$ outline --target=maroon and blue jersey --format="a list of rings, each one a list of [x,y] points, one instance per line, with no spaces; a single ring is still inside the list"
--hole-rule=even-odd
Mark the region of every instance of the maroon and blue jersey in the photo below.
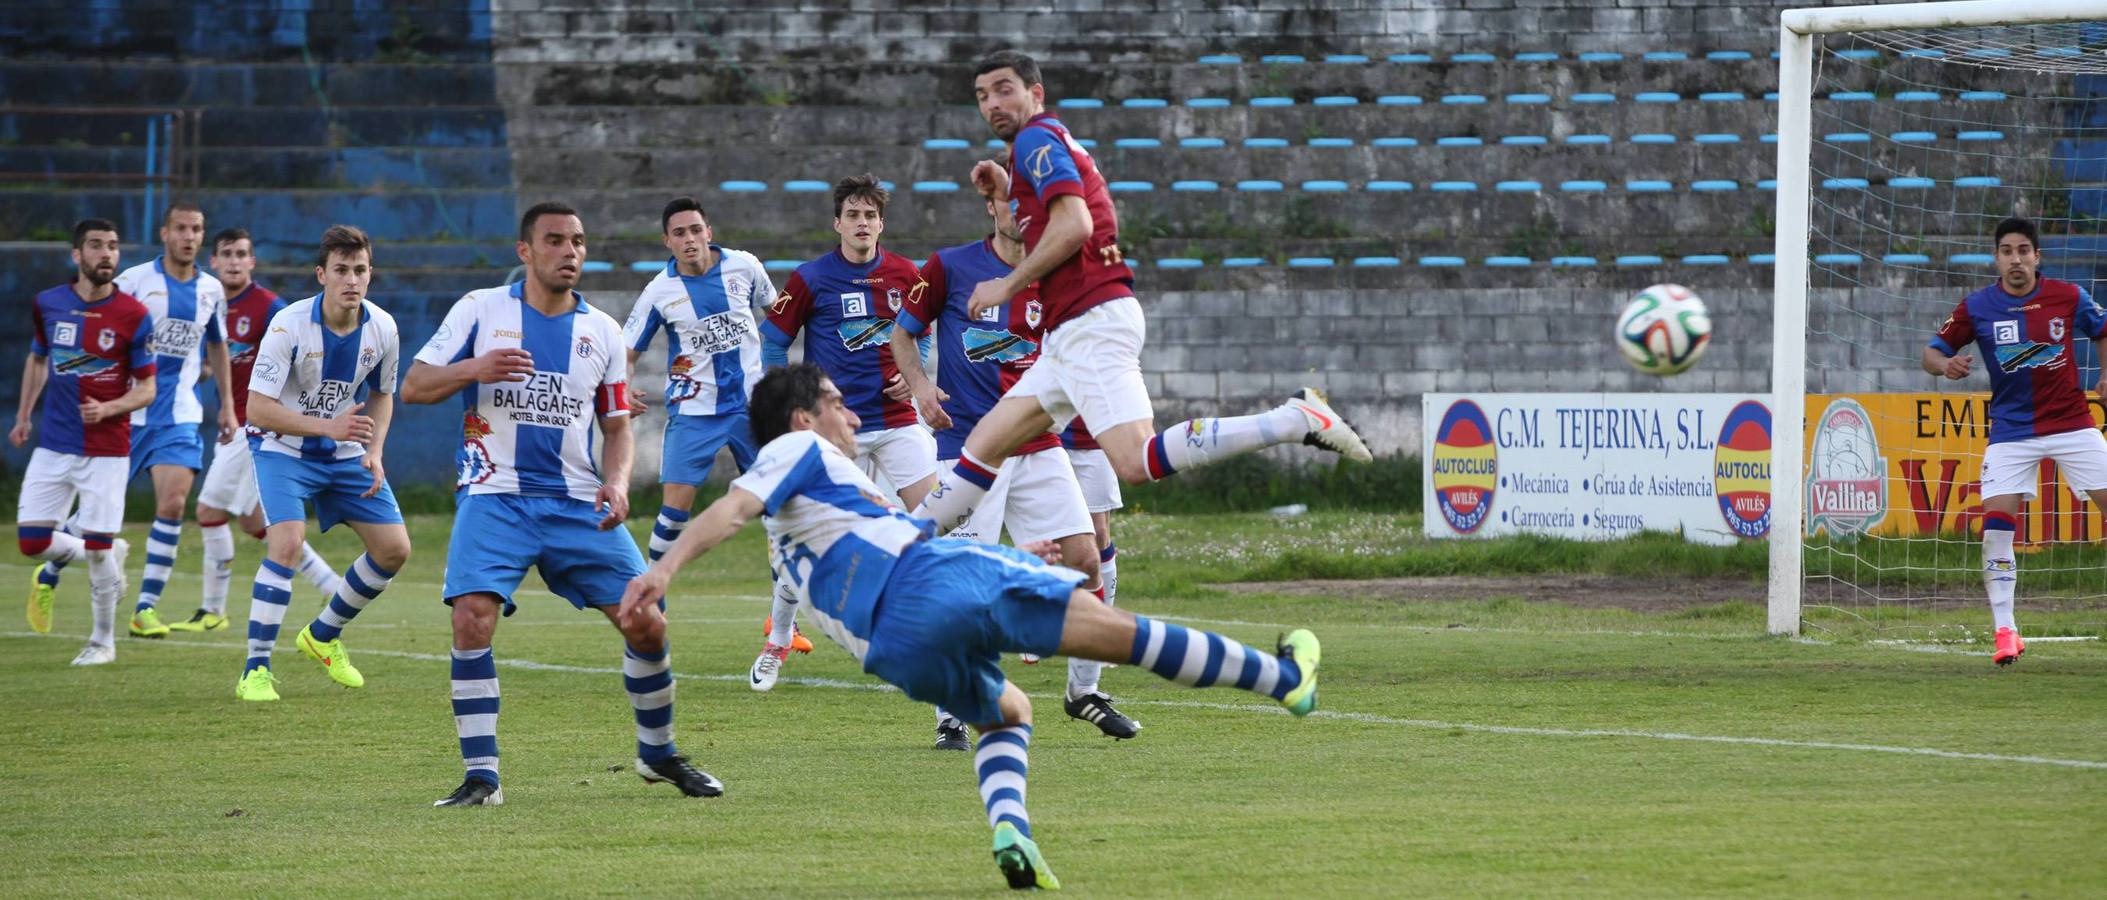
[[[924,265],[920,274],[928,289],[913,295],[897,316],[899,326],[919,338],[934,324],[939,351],[936,384],[949,398],[942,405],[954,424],[936,435],[938,459],[959,459],[966,436],[1036,359],[1040,345],[1043,305],[1035,288],[1027,288],[1006,303],[968,317],[971,293],[981,282],[1006,277],[1013,269],[996,254],[990,239],[938,251]],[[1051,433],[1027,440],[1013,455],[1037,452],[1059,445]]]
[[[848,261],[838,248],[800,267],[788,281],[760,326],[765,341],[787,348],[802,329],[811,328],[805,343],[805,361],[818,365],[842,393],[845,405],[861,419],[860,433],[914,425],[919,421],[911,404],[886,397],[883,388],[898,372],[889,343],[896,316],[911,296],[925,288],[913,261],[880,248],[871,262],[859,264]]]
[[[1970,342],[1977,344],[1992,384],[1990,443],[2024,439],[2095,427],[2079,378],[2072,340],[2078,334],[2098,342],[2107,330],[2107,315],[2086,290],[2067,282],[2042,278],[2028,295],[2013,296],[1996,283],[1966,296],[1940,327],[1929,345],[1951,356]]]
[[[1060,437],[1060,442],[1064,448],[1071,451],[1084,450],[1102,450],[1101,446],[1078,415]]]
[[[288,304],[276,294],[252,282],[245,290],[228,300],[226,315],[231,388],[238,422],[245,425],[251,375],[257,358],[257,351],[272,317]]]
[[[1050,204],[1059,196],[1074,195],[1085,201],[1093,228],[1076,255],[1062,262],[1040,280],[1040,294],[1045,305],[1043,329],[1048,334],[1062,324],[1107,301],[1132,296],[1133,273],[1125,263],[1118,246],[1116,210],[1106,183],[1089,154],[1052,114],[1043,113],[1030,119],[1012,140],[1011,195],[1027,248],[1036,248],[1046,229]]]
[[[82,401],[113,401],[128,393],[135,380],[153,378],[156,370],[152,340],[155,326],[146,307],[125,292],[113,290],[110,296],[95,302],[84,301],[71,285],[61,285],[38,294],[33,307],[32,355],[47,361],[48,375],[39,422],[39,447],[56,452],[91,457],[124,457],[130,453],[130,415],[110,416],[95,424],[85,423],[79,409]]]

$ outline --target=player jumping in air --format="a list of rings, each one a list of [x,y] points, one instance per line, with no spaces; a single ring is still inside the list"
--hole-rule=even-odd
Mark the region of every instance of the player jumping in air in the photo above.
[[[2096,509],[2107,509],[2107,443],[2092,417],[2079,382],[2072,338],[2081,334],[2097,343],[2107,339],[2107,315],[2083,287],[2037,275],[2041,259],[2038,231],[2032,221],[2014,217],[2000,222],[1994,232],[1998,281],[1966,296],[1942,324],[1921,357],[1925,372],[1955,380],[1969,377],[1974,357],[1961,348],[1975,343],[1986,361],[1992,388],[1988,445],[1982,461],[1983,571],[1995,627],[1994,663],[2008,666],[2026,650],[2013,618],[2017,568],[2013,547],[2021,502],[2034,496],[2039,462],[2054,459],[2065,485],[2089,498]],[[2107,400],[2107,376],[2094,389]]]
[[[1045,93],[1036,63],[1025,54],[1001,50],[978,63],[974,86],[980,112],[998,137],[1012,146],[1009,167],[983,160],[971,173],[977,191],[999,203],[1013,200],[1029,254],[1008,275],[981,283],[970,295],[969,316],[1005,303],[1036,282],[1039,286],[1046,337],[1039,360],[972,431],[954,468],[942,474],[918,513],[946,531],[965,520],[991,485],[1002,462],[1033,436],[1065,427],[1078,416],[1095,436],[1122,482],[1139,483],[1165,478],[1178,471],[1278,444],[1302,442],[1365,462],[1371,457],[1360,437],[1313,389],[1304,388],[1278,408],[1256,415],[1187,421],[1156,434],[1151,402],[1142,381],[1140,359],[1146,324],[1119,247],[1114,204],[1093,160],[1060,121],[1045,111]]]
[[[336,224],[322,234],[315,270],[321,293],[285,307],[272,317],[256,353],[247,408],[252,421],[248,438],[258,492],[266,523],[266,555],[255,576],[249,620],[249,653],[235,691],[242,701],[279,700],[269,663],[289,600],[293,566],[312,551],[304,541],[309,506],[324,530],[346,522],[360,538],[366,551],[346,570],[325,609],[295,639],[301,653],[320,664],[331,679],[351,689],[364,686],[364,678],[349,660],[339,637],[350,621],[383,592],[410,556],[410,540],[383,466],[383,451],[391,424],[399,364],[399,333],[392,317],[366,297],[373,273],[372,243],[360,229]]]
[[[22,554],[44,562],[33,577],[27,619],[34,632],[51,630],[53,584],[42,577],[50,566],[84,558],[89,561],[93,626],[89,641],[72,664],[97,665],[114,662],[115,610],[124,589],[123,563],[127,542],[114,537],[121,527],[131,436],[130,414],[149,405],[157,395],[156,360],[151,347],[154,325],[147,308],[113,285],[120,249],[116,227],[107,220],[90,218],[75,224],[72,241],[76,278],[36,296],[30,313],[34,327],[17,416],[8,440],[19,448],[40,428],[37,445],[24,472],[18,507],[18,540]],[[73,509],[77,497],[79,536],[55,529]],[[41,419],[31,425],[39,397],[46,399]]]
[[[771,370],[756,387],[750,413],[761,449],[754,466],[698,518],[659,562],[629,584],[616,617],[623,621],[664,623],[660,607],[671,579],[683,564],[727,540],[755,516],[764,516],[769,542],[777,546],[778,578],[792,585],[810,618],[872,674],[898,687],[914,700],[939,705],[974,725],[981,735],[974,761],[998,865],[1012,888],[1059,887],[1034,841],[1025,804],[1028,748],[1032,733],[1031,702],[1000,670],[1000,653],[1027,652],[1127,663],[1190,686],[1232,686],[1271,698],[1299,716],[1316,708],[1320,643],[1307,629],[1290,632],[1272,655],[1217,635],[1136,616],[1105,604],[1080,589],[1082,574],[1043,562],[1056,551],[1048,544],[1033,545],[1032,552],[955,538],[929,538],[930,524],[891,508],[853,460],[861,420],[818,367],[802,364]]]
[[[663,617],[616,616],[627,581],[644,570],[642,556],[622,525],[627,515],[633,440],[628,413],[627,363],[620,325],[575,291],[588,252],[584,227],[571,206],[541,202],[522,215],[516,252],[529,271],[524,282],[470,292],[454,305],[412,366],[401,391],[407,403],[438,403],[470,390],[463,415],[456,519],[449,540],[443,597],[452,608],[452,701],[466,779],[436,807],[501,804],[496,729],[500,695],[491,644],[500,613],[513,611],[513,594],[531,565],[551,590],[580,609],[604,612],[624,637],[623,681],[635,714],[637,773],[648,782],[672,782],[687,796],[717,796],[723,785],[679,754],[672,735],[674,689]],[[596,424],[602,449],[598,468],[591,455]]]

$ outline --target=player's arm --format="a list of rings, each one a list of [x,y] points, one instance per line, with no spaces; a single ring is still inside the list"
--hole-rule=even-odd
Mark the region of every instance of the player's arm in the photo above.
[[[627,370],[633,373],[641,353],[647,349],[659,330],[666,325],[647,287],[636,300],[623,324],[623,336],[626,347]],[[633,382],[629,386],[629,405],[634,412],[640,413],[648,409],[648,393],[639,385]],[[677,337],[669,332],[668,341],[678,341]]]
[[[1955,380],[1966,378],[1971,370],[1972,356],[1959,350],[1974,340],[1973,320],[1964,299],[1941,325],[1920,356],[1920,366],[1926,373]]]
[[[372,483],[362,497],[374,497],[385,486],[384,447],[391,427],[395,387],[399,365],[399,336],[391,332],[384,343],[385,349],[378,365],[369,373],[367,382],[368,394],[366,414],[372,424],[372,439],[365,444],[361,466],[372,475]]]
[[[646,609],[655,610],[655,605],[664,598],[671,579],[687,562],[709,551],[734,535],[750,521],[764,511],[763,500],[743,488],[734,486],[693,520],[659,561],[629,583],[621,602],[617,617],[624,619]]]
[[[497,348],[478,356],[472,356],[477,326],[472,300],[465,298],[452,308],[433,337],[416,356],[400,390],[401,400],[413,404],[428,404],[442,402],[470,385],[524,381],[534,371],[531,353],[519,348]]]
[[[46,385],[48,374],[45,356],[33,349],[26,359],[21,383],[22,387],[16,419],[9,435],[10,444],[17,447],[24,446],[31,434],[34,409]]]
[[[240,431],[241,426],[234,409],[230,358],[224,338],[224,299],[211,311],[206,323],[206,367],[215,382],[219,405],[217,417],[219,431],[218,444],[230,443]]]
[[[2096,350],[2107,338],[2107,313],[2085,288],[2078,286],[2079,296],[2076,308],[2076,329],[2096,344]],[[2101,380],[2096,384],[2095,394],[2103,400],[2107,400],[2107,371],[2103,371]]]
[[[595,510],[605,508],[606,514],[598,527],[603,531],[617,527],[628,517],[630,508],[628,494],[633,462],[634,433],[629,405],[628,368],[612,359],[595,390],[594,409],[604,440],[601,465],[603,483],[596,493]]]
[[[1049,203],[1048,224],[1038,243],[1011,273],[1001,279],[984,282],[975,289],[969,302],[968,315],[974,316],[987,309],[1004,303],[1075,255],[1083,246],[1094,227],[1086,202],[1077,194],[1060,194]]]
[[[813,304],[813,295],[799,273],[794,273],[787,282],[783,291],[768,308],[758,327],[762,338],[762,358],[764,370],[789,364],[788,351],[808,318]]]

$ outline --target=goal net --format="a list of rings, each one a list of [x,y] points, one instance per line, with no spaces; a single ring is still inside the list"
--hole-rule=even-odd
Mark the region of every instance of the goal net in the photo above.
[[[1919,359],[1933,333],[1965,294],[1996,283],[1993,229],[2010,215],[2030,218],[2041,230],[2042,276],[2070,281],[2101,296],[2095,278],[2107,251],[2107,2],[1938,3],[1800,10],[1787,13],[1780,55],[1776,358],[1771,629],[1907,640],[1965,640],[1989,631],[1980,557],[1981,467],[1989,426],[1989,367],[2076,366],[2088,396],[2100,377],[2096,349],[2080,337],[2074,359],[2057,361],[2052,343],[2063,335],[2003,335],[2017,342],[1989,358],[1973,345],[1975,371],[1958,382],[1924,373]],[[2059,611],[2107,621],[2107,520],[2065,488],[2053,463],[2046,463],[2018,521],[2019,607],[2023,631],[2031,613]]]

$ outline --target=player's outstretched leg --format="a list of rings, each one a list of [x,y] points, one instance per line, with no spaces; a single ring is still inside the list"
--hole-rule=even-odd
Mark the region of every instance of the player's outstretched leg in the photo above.
[[[1280,444],[1297,442],[1327,450],[1363,463],[1373,458],[1362,439],[1347,421],[1331,408],[1316,388],[1302,388],[1280,407],[1258,415],[1193,419],[1171,426],[1149,440],[1145,457],[1150,480],[1160,480],[1180,471]]]
[[[1300,717],[1316,709],[1320,645],[1315,635],[1306,629],[1293,630],[1281,639],[1274,654],[1263,652],[1221,635],[1142,617],[1099,603],[1079,589],[1070,597],[1058,651],[1069,656],[1141,666],[1168,680],[1196,687],[1232,687],[1267,696]]]
[[[2016,529],[2016,516],[2004,510],[1990,510],[1985,513],[1983,525],[1982,552],[1985,585],[1993,615],[1995,647],[1992,661],[2000,666],[2010,665],[2025,651],[2024,643],[2017,630],[2014,614],[2014,597],[2016,590],[2017,566],[2013,546]]]

